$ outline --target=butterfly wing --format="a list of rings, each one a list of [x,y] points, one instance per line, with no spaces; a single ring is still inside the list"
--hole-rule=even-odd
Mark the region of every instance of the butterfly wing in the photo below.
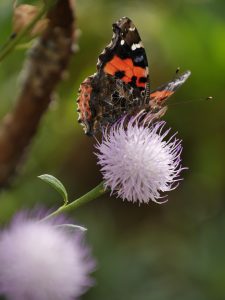
[[[161,117],[166,109],[164,103],[186,80],[190,74],[189,70],[172,81],[167,83],[160,87],[150,94],[149,89],[149,79],[148,64],[145,50],[138,32],[132,21],[128,17],[123,17],[113,25],[113,36],[111,42],[100,55],[97,64],[97,73],[89,77],[81,84],[79,93],[78,102],[79,121],[84,127],[85,133],[92,136],[103,125],[115,122],[123,114],[127,112],[132,113],[142,109],[151,110],[154,118]]]
[[[184,73],[177,77],[173,80],[164,84],[158,88],[154,91],[150,93],[150,107],[154,109],[155,108],[163,106],[163,105],[169,97],[173,95],[178,88],[186,81],[191,74],[191,72],[189,71],[184,72]]]
[[[97,64],[97,68],[98,72],[103,72],[123,81],[124,83],[129,85],[133,88],[138,90],[143,93],[145,93],[149,80],[148,65],[147,58],[144,47],[138,32],[132,21],[128,17],[124,17],[120,19],[120,20],[113,24],[113,35],[112,39],[110,43],[103,51],[100,56]]]

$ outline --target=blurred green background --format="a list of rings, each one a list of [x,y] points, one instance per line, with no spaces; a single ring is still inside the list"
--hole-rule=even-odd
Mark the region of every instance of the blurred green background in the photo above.
[[[61,179],[67,187],[71,200],[88,191],[101,181],[101,177],[94,153],[94,140],[85,136],[81,127],[77,122],[76,99],[79,86],[86,76],[94,73],[98,55],[110,40],[112,35],[111,24],[122,16],[129,16],[136,25],[144,43],[149,61],[152,89],[174,77],[177,66],[183,70],[190,69],[193,75],[182,88],[171,98],[165,120],[183,141],[183,165],[190,168],[182,174],[184,178],[177,190],[169,193],[169,202],[163,205],[150,204],[138,206],[109,196],[96,200],[74,212],[74,219],[88,228],[88,241],[98,262],[98,269],[94,275],[97,283],[82,299],[133,300],[225,300],[225,116],[225,0],[172,0],[168,1],[96,0],[76,0],[76,8],[79,42],[79,51],[75,54],[70,67],[70,77],[60,85],[56,99],[42,120],[40,128],[27,154],[27,161],[23,164],[20,175],[16,178],[12,187],[0,194],[0,223],[7,222],[14,212],[22,208],[33,207],[40,204],[50,208],[60,206],[60,196],[36,177],[47,172]],[[0,84],[1,96],[0,113],[1,117],[12,107],[20,87],[20,73],[26,51],[16,50],[3,61],[0,68]],[[0,44],[4,43],[11,32],[12,1],[0,0]],[[207,96],[214,96],[214,101],[205,100]]]

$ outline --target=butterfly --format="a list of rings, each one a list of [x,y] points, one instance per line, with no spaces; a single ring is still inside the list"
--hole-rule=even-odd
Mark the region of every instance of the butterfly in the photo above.
[[[151,92],[150,87],[148,64],[146,52],[137,29],[132,21],[127,17],[123,17],[112,25],[113,33],[112,39],[100,55],[97,62],[97,72],[84,80],[81,84],[77,101],[79,117],[78,122],[82,124],[87,135],[92,136],[98,131],[106,126],[115,122],[125,114],[134,115],[141,111],[150,112],[153,119],[157,119],[163,116],[167,109],[165,104],[167,100],[187,79],[192,72],[187,71],[168,82]]]

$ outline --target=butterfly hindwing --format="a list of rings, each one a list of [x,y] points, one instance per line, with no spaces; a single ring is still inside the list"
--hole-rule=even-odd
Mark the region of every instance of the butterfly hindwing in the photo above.
[[[178,88],[186,81],[191,74],[191,72],[189,71],[187,71],[185,72],[171,81],[164,84],[158,88],[154,91],[150,93],[150,107],[154,107],[156,105],[161,107],[166,101],[169,97],[173,95]]]

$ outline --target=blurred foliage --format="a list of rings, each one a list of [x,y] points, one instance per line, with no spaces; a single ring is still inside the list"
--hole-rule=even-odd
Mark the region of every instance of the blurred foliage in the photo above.
[[[70,77],[59,88],[54,101],[42,121],[41,126],[27,154],[28,158],[11,188],[2,192],[0,200],[0,223],[6,222],[17,209],[43,205],[54,208],[60,205],[60,197],[51,189],[36,178],[39,174],[48,173],[61,178],[73,199],[94,187],[101,179],[93,151],[94,140],[86,137],[77,122],[76,103],[77,92],[79,85],[85,77],[95,72],[95,67],[98,55],[110,40],[112,35],[111,24],[124,15],[129,16],[136,24],[143,40],[149,60],[152,88],[172,78],[178,65],[182,70],[191,69],[192,76],[170,101],[168,112],[165,117],[167,122],[184,142],[183,164],[190,169],[184,172],[184,180],[176,191],[169,194],[169,202],[161,206],[154,204],[138,206],[108,196],[87,205],[74,212],[74,216],[77,222],[89,228],[88,237],[99,265],[95,275],[97,283],[83,298],[89,300],[99,299],[180,300],[225,300],[225,134],[225,20],[224,16],[225,4],[224,0],[154,0],[150,1],[118,0],[76,0],[76,9],[78,28],[76,34],[79,38],[77,51],[70,67]],[[16,50],[2,62],[0,70],[1,96],[0,116],[3,116],[13,105],[20,86],[22,62],[26,55],[25,50]],[[4,44],[11,33],[12,3],[6,0],[1,0],[0,5],[0,45]],[[205,100],[207,96],[213,96],[215,100],[209,101]]]

